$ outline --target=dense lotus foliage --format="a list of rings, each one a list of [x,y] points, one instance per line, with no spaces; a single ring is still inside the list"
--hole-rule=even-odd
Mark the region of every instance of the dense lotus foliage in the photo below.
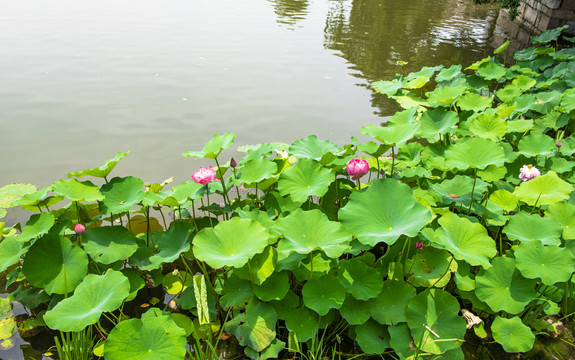
[[[460,65],[428,67],[408,75],[374,83],[375,90],[395,99],[404,108],[382,126],[372,125],[360,128],[366,139],[339,146],[311,135],[292,144],[268,143],[241,147],[234,160],[220,165],[221,152],[233,145],[235,134],[216,135],[199,151],[188,151],[183,157],[213,159],[215,166],[201,170],[190,160],[190,180],[179,184],[149,184],[136,177],[111,177],[112,170],[127,153],[120,153],[100,167],[77,171],[41,190],[30,184],[12,184],[0,188],[0,218],[15,206],[32,212],[27,223],[6,227],[0,222],[0,268],[10,299],[21,303],[32,313],[27,325],[65,332],[81,332],[90,327],[96,338],[95,354],[110,359],[152,359],[217,358],[217,343],[222,339],[237,344],[250,359],[326,356],[344,358],[374,354],[391,359],[464,359],[464,343],[484,344],[486,352],[529,352],[537,340],[556,335],[556,320],[569,321],[575,310],[573,276],[575,269],[575,160],[575,48],[554,49],[561,28],[534,38],[536,46],[514,54],[515,64],[509,67],[492,56],[464,68]],[[1,301],[2,343],[5,348],[15,325],[9,315],[10,303]]]

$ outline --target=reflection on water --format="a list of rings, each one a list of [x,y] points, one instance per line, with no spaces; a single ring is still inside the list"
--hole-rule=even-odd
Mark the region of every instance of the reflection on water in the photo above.
[[[277,22],[281,24],[285,24],[292,27],[300,20],[304,19],[308,11],[309,2],[306,0],[267,0],[273,4],[275,14],[277,15]]]

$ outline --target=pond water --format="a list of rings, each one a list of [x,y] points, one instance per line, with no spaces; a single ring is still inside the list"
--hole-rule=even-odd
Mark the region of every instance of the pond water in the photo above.
[[[341,145],[359,134],[361,126],[382,121],[382,117],[397,111],[393,103],[376,95],[367,85],[374,80],[389,79],[399,70],[397,60],[408,61],[407,71],[439,64],[470,63],[492,52],[489,42],[497,13],[494,7],[473,5],[471,0],[339,0],[243,0],[195,1],[191,0],[141,1],[137,0],[84,2],[69,0],[21,0],[0,2],[0,67],[2,74],[0,93],[0,149],[2,154],[0,186],[14,182],[29,182],[41,187],[66,176],[67,172],[101,165],[119,151],[131,151],[131,155],[122,161],[113,175],[133,175],[155,183],[175,175],[174,183],[186,181],[199,163],[181,157],[184,151],[199,150],[215,133],[236,132],[236,145],[276,141],[289,143],[312,133]]]

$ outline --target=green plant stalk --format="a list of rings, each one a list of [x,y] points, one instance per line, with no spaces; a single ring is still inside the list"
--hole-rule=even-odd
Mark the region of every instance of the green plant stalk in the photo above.
[[[209,191],[209,184],[206,184],[206,192],[208,207],[207,205],[208,211],[208,216],[210,224],[210,225],[213,229],[213,225],[210,212],[210,208]]]
[[[394,146],[391,147],[392,157],[392,162],[390,174],[390,178],[394,177],[393,176],[394,170],[394,163],[395,159]]]
[[[224,200],[231,208],[231,203],[228,196],[227,192],[227,188],[224,181],[224,175],[222,172],[220,180],[221,182],[224,195]],[[218,170],[220,170],[220,166],[216,155],[216,158],[214,159],[218,168]],[[226,213],[224,211],[224,217],[227,221],[228,219],[228,217]]]
[[[471,209],[474,199],[474,190],[476,185],[477,173],[477,168],[475,168],[474,175],[474,179],[472,188],[471,192],[471,196],[470,203],[467,214],[469,215],[471,211]]]

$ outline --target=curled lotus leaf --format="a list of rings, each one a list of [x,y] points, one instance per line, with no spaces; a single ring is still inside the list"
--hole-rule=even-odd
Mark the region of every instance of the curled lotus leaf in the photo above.
[[[27,252],[28,248],[28,244],[24,244],[18,240],[18,238],[14,236],[9,237],[5,238],[0,242],[0,274],[8,269],[7,268],[19,262],[21,256]]]
[[[27,242],[31,240],[35,239],[48,233],[48,232],[52,227],[55,223],[55,216],[50,212],[44,212],[32,215],[26,224],[18,238],[19,242]]]
[[[550,171],[546,174],[522,183],[515,190],[513,194],[520,200],[532,206],[550,205],[559,202],[563,200],[567,200],[573,191],[573,186],[560,178],[559,178],[555,172]]]
[[[67,174],[68,178],[75,177],[80,178],[87,175],[99,178],[106,178],[111,172],[115,167],[120,160],[131,153],[129,152],[121,153],[123,152],[118,152],[114,158],[109,160],[103,165],[99,167],[91,169],[87,169],[80,171],[75,172],[71,172]]]
[[[502,166],[505,161],[505,153],[503,147],[499,144],[491,140],[483,138],[466,138],[449,147],[445,152],[446,164],[450,167],[465,170],[469,168],[473,168],[482,170],[491,165]]]
[[[523,324],[520,318],[516,316],[512,318],[508,319],[497,316],[493,322],[491,328],[494,340],[498,343],[502,345],[505,351],[511,353],[526,352],[532,349],[535,341],[535,336],[532,332],[529,327]]]
[[[386,127],[370,125],[362,127],[361,134],[370,136],[378,140],[387,145],[400,147],[405,144],[408,140],[412,139],[419,129],[422,124],[414,122],[410,122],[408,123],[402,123],[390,125]]]
[[[233,143],[236,135],[233,133],[225,133],[221,135],[218,134],[213,136],[211,140],[206,143],[203,148],[200,152],[189,151],[183,154],[183,157],[191,157],[204,158],[215,159],[219,155],[221,151],[230,147]]]
[[[276,333],[275,329],[277,321],[277,313],[271,305],[252,298],[246,307],[245,312],[238,315],[226,323],[225,330],[234,334],[241,346],[248,346],[258,352],[262,351],[271,344],[276,337]]]
[[[339,212],[339,218],[344,227],[357,237],[362,244],[373,246],[382,241],[390,245],[396,242],[401,235],[412,237],[416,236],[424,225],[432,218],[431,214],[427,208],[416,200],[409,186],[390,179],[375,180],[369,187],[364,190],[352,193],[348,202]]]
[[[70,179],[66,180],[60,180],[52,184],[52,191],[65,197],[71,201],[81,201],[92,202],[104,200],[104,196],[101,193],[98,187],[89,181],[85,181],[81,182],[75,179]]]

